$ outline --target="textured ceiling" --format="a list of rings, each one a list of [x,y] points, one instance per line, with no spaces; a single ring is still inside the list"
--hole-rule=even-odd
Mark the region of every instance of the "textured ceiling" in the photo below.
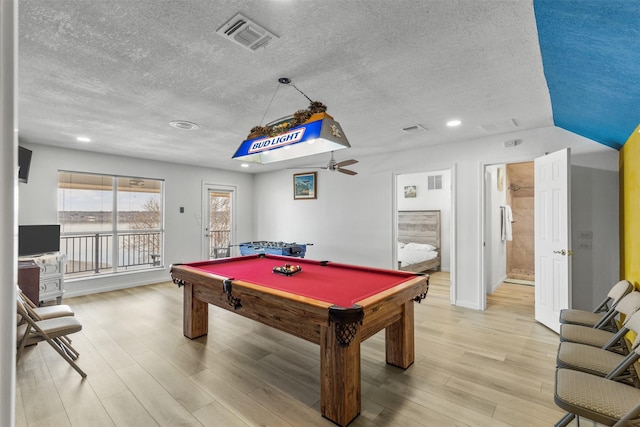
[[[310,98],[327,104],[329,114],[339,121],[353,148],[335,154],[338,160],[471,139],[478,137],[553,125],[550,96],[542,66],[533,2],[525,1],[327,0],[323,1],[119,0],[21,0],[19,6],[19,131],[20,141],[254,173],[327,162],[328,154],[243,169],[231,156],[251,128],[308,107],[307,99],[290,86],[279,85],[277,78],[286,76]],[[216,34],[216,30],[239,11],[279,37],[265,48],[252,52]],[[171,120],[198,122],[200,129],[188,131],[168,127]],[[401,129],[419,123],[427,130],[407,135]],[[464,123],[456,128],[446,128],[445,121],[457,117]],[[90,136],[92,143],[79,143],[76,136]]]

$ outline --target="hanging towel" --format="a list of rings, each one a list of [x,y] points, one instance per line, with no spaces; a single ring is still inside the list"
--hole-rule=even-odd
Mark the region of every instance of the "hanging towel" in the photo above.
[[[508,206],[501,206],[501,237],[503,241],[512,241],[512,223],[513,219],[511,207],[507,205]]]

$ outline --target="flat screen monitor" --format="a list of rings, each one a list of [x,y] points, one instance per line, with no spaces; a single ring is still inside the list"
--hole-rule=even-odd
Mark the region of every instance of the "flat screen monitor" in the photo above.
[[[28,182],[29,173],[32,154],[32,151],[21,146],[19,146],[18,157],[18,176],[19,182],[26,183]]]
[[[60,251],[60,225],[55,224],[51,225],[19,225],[19,249],[18,247],[19,256],[34,255]]]

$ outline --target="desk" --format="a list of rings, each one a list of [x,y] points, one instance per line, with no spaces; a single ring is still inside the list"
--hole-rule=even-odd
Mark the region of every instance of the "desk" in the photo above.
[[[425,298],[428,290],[428,277],[400,271],[378,269],[298,258],[262,254],[174,265],[170,268],[173,281],[184,289],[183,334],[192,339],[208,334],[208,307],[209,303],[320,345],[321,393],[321,415],[344,427],[360,413],[361,403],[360,358],[360,343],[385,328],[386,362],[404,369],[412,364],[415,356],[414,337],[414,300],[418,302]],[[300,265],[302,271],[290,276],[273,273],[271,269],[288,264]]]
[[[39,306],[40,300],[39,292],[40,282],[40,267],[34,262],[30,260],[25,261],[18,261],[18,284],[23,293],[35,304]]]
[[[64,272],[66,260],[66,255],[58,252],[56,253],[41,254],[25,257],[20,257],[18,261],[22,262],[26,261],[35,263],[39,268],[39,295],[37,300],[32,301],[36,304],[45,301],[56,299],[57,304],[61,304],[62,299],[64,292]]]

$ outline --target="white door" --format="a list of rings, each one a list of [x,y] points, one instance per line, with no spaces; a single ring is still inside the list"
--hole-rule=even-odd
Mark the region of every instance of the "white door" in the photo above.
[[[534,204],[535,228],[535,319],[539,322],[558,333],[560,328],[559,317],[560,310],[569,307],[571,291],[570,244],[570,178],[569,174],[570,150],[568,148],[535,159],[535,200]]]
[[[231,248],[233,240],[234,219],[234,190],[219,188],[208,188],[206,194],[207,207],[205,213],[205,250],[206,258],[210,259],[227,257],[231,256]]]

